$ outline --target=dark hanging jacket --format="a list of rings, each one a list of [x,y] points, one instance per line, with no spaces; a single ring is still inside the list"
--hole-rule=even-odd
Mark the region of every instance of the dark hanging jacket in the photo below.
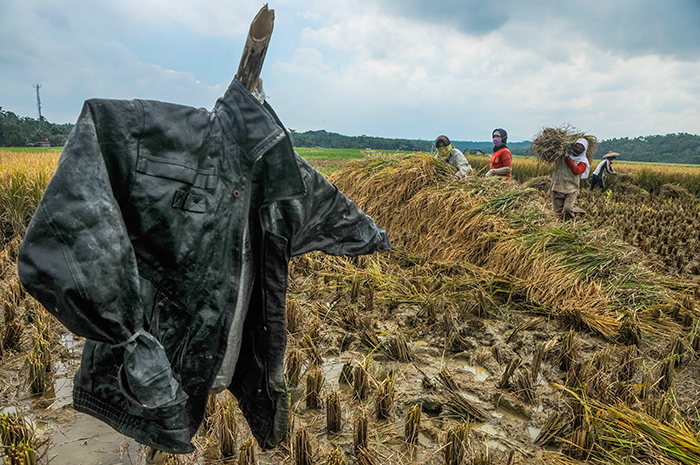
[[[241,346],[229,388],[236,397],[261,448],[275,447],[285,437],[288,409],[283,369],[286,340],[285,301],[289,258],[313,250],[352,256],[390,249],[387,233],[293,151],[289,136],[268,104],[261,104],[235,79],[212,111],[153,101],[88,100],[63,150],[57,169],[26,232],[18,263],[19,276],[26,289],[70,330],[86,339],[81,366],[75,377],[74,408],[104,421],[120,432],[152,447],[172,453],[190,453],[194,448],[190,441],[202,421],[210,388],[221,366],[237,301],[246,302]],[[250,279],[240,282],[244,262]]]

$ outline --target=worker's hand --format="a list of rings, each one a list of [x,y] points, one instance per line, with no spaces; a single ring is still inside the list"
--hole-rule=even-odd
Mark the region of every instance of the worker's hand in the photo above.
[[[495,170],[491,169],[483,176],[488,177],[492,176],[494,175],[494,171]]]

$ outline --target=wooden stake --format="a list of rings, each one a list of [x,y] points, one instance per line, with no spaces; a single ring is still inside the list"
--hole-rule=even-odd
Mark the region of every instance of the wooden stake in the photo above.
[[[274,23],[274,10],[269,9],[266,3],[258,13],[251,24],[246,42],[236,76],[241,83],[250,91],[252,92],[257,88],[260,74],[273,29]]]

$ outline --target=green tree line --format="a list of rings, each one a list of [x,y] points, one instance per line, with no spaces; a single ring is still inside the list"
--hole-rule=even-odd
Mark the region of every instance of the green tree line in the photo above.
[[[600,160],[604,154],[610,151],[619,152],[622,160],[631,161],[689,164],[700,164],[700,136],[686,133],[647,136],[634,138],[617,138],[600,141],[595,158]],[[347,136],[322,130],[301,132],[291,130],[292,142],[295,147],[307,147],[361,149],[415,151],[429,152],[434,149],[433,141],[414,139],[394,139],[366,136]],[[471,150],[480,150],[485,153],[492,153],[493,147],[490,141],[458,141],[452,140],[452,144],[464,152]],[[508,145],[514,155],[526,155],[531,141],[511,142]]]
[[[27,117],[19,117],[13,112],[3,110],[0,106],[0,146],[5,147],[21,147],[41,142],[48,143],[52,146],[63,146],[67,137],[74,125],[72,124],[59,124],[51,123],[42,117],[41,120]]]

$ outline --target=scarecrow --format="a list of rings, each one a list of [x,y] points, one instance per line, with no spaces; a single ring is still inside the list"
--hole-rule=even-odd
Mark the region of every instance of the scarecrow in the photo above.
[[[437,151],[435,158],[439,159],[458,169],[457,173],[454,174],[457,179],[464,179],[472,173],[472,169],[468,161],[461,151],[454,147],[447,136],[441,135],[436,139],[435,144]]]
[[[391,248],[386,232],[292,150],[290,136],[264,97],[258,76],[272,28],[273,11],[264,6],[253,22],[238,74],[211,111],[162,102],[141,100],[88,100],[63,150],[60,162],[30,223],[18,258],[18,272],[25,288],[72,332],[86,338],[80,367],[74,379],[73,404],[76,410],[93,416],[155,450],[181,454],[194,451],[191,441],[204,417],[209,394],[227,389],[234,394],[261,449],[274,448],[286,435],[289,408],[283,370],[286,341],[285,299],[290,258],[317,249],[333,255],[355,256]]]
[[[610,151],[603,156],[603,160],[597,165],[590,178],[590,189],[593,190],[598,186],[601,190],[605,190],[603,179],[606,174],[617,175],[617,172],[614,171],[612,167],[612,161],[616,159],[619,155],[619,153]]]

